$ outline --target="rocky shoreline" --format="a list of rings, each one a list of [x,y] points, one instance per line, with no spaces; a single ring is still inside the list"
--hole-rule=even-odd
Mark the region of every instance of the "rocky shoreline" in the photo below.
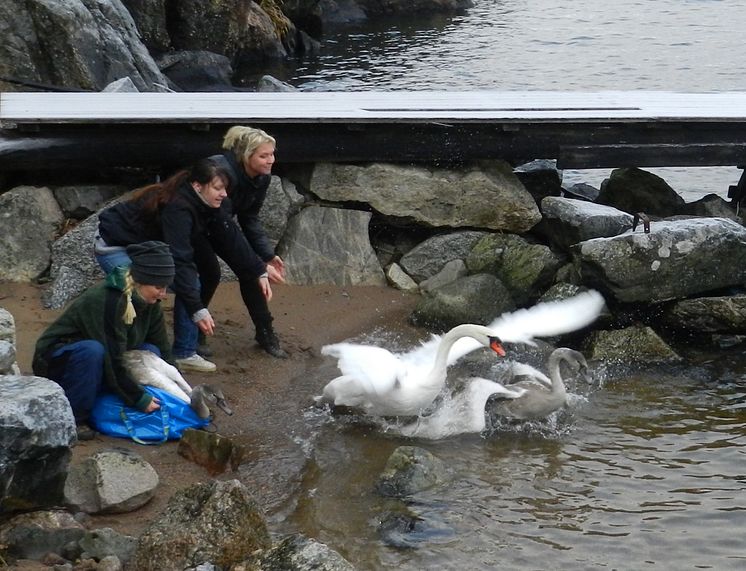
[[[686,365],[683,349],[692,338],[715,349],[743,343],[746,320],[746,297],[743,293],[746,229],[729,204],[713,194],[688,205],[657,176],[638,169],[616,169],[592,197],[561,186],[561,173],[545,160],[515,168],[497,161],[458,170],[379,164],[363,166],[317,165],[304,178],[307,183],[274,177],[263,220],[288,266],[288,281],[301,286],[331,284],[340,287],[393,287],[414,296],[409,321],[426,330],[441,331],[463,322],[487,323],[502,313],[541,301],[568,297],[588,287],[601,291],[607,302],[607,313],[587,330],[554,342],[580,347],[591,361],[640,367]],[[68,492],[70,447],[74,445],[74,424],[61,391],[48,380],[22,376],[15,362],[13,316],[3,309],[0,354],[6,375],[0,376],[4,397],[0,420],[5,440],[3,465],[14,467],[7,473],[2,502],[6,523],[0,530],[4,543],[28,527],[79,529],[78,546],[91,531],[71,522],[72,513],[56,513],[50,524],[45,506],[61,504],[60,494]],[[89,249],[99,210],[113,194],[110,188],[68,187],[63,188],[17,187],[0,195],[0,208],[12,222],[2,233],[23,247],[15,258],[10,250],[0,256],[0,274],[4,280],[24,281],[37,278],[50,268],[45,304],[58,309],[99,277]],[[246,487],[239,480],[194,486],[172,501],[194,507],[194,494],[205,502],[197,510],[212,522],[207,507],[227,501],[263,535],[267,524]],[[212,535],[208,540],[224,549],[204,556],[217,568],[248,569],[246,553],[288,553],[288,545],[241,537],[241,547],[231,547],[237,537],[226,522],[219,542]],[[119,561],[139,561],[134,568],[143,569],[151,550],[160,551],[175,538],[161,531],[153,539],[116,537],[128,550],[115,553]],[[111,473],[128,482],[138,482],[133,474],[123,475],[121,466],[137,464],[117,457],[114,468],[95,468],[88,473]],[[93,211],[59,239],[55,235],[71,213]],[[285,539],[302,552],[323,549],[308,538]],[[202,443],[197,456],[214,457],[214,443]],[[85,480],[78,496],[90,498],[96,486]],[[190,538],[208,539],[183,526],[152,523],[185,531]],[[225,551],[242,554],[224,565],[216,563]],[[175,569],[190,568],[182,555],[173,554]],[[139,499],[152,497],[152,482],[149,492],[127,490]],[[25,523],[30,511],[47,523]],[[176,518],[186,507],[170,507],[165,512]],[[100,566],[105,554],[97,551],[93,558]],[[329,552],[327,561],[337,561],[338,554]],[[66,495],[67,505],[82,509]],[[271,569],[267,559],[258,568]],[[100,510],[100,500],[88,513]]]
[[[605,296],[608,312],[589,329],[556,341],[581,348],[591,361],[644,367],[687,364],[684,348],[693,339],[714,349],[741,345],[746,339],[746,228],[732,206],[714,194],[687,204],[664,180],[639,168],[616,169],[598,189],[585,185],[563,186],[561,173],[552,162],[540,160],[517,166],[497,160],[451,168],[389,164],[315,164],[274,178],[261,216],[288,268],[288,281],[298,286],[391,288],[411,297],[410,322],[425,331],[441,331],[463,322],[488,323],[502,313],[594,287]],[[70,465],[76,428],[66,401],[54,382],[26,375],[17,364],[16,318],[0,307],[0,557],[31,558],[58,569],[234,569],[349,569],[348,562],[312,539],[298,536],[272,541],[271,528],[245,479],[213,478],[184,487],[139,538],[89,525],[85,515],[141,509],[153,499],[157,485],[153,466],[131,453],[97,452],[80,464]],[[7,76],[34,83],[97,91],[126,76],[136,90],[240,89],[259,62],[318,49],[313,34],[336,21],[360,21],[384,11],[384,3],[363,0],[344,2],[284,2],[279,13],[277,2],[178,2],[170,12],[164,0],[113,0],[101,11],[92,0],[64,0],[56,13],[43,2],[29,2],[27,11],[15,11],[10,3],[0,6],[0,17],[14,32],[0,52]],[[90,184],[85,177],[59,186],[36,172],[21,184],[5,184],[0,195],[0,279],[4,284],[45,282],[44,307],[57,310],[102,276],[90,253],[99,210],[148,180],[145,173],[128,173],[126,184]],[[468,1],[386,2],[396,10],[463,9]],[[219,443],[187,441],[192,459],[205,455],[214,463]],[[242,460],[230,452],[211,467],[217,471]],[[422,453],[405,449],[402,453],[421,462]],[[294,352],[305,360],[306,345],[301,341]],[[107,487],[107,475],[128,485]],[[3,88],[17,89],[20,84],[3,82]],[[301,460],[293,476],[303,477]],[[190,547],[166,552],[170,545]]]

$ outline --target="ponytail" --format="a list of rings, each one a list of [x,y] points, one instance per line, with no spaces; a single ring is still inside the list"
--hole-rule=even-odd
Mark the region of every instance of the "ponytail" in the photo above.
[[[129,270],[129,268],[125,275],[125,284],[124,293],[126,297],[126,307],[123,316],[123,320],[126,325],[130,325],[133,323],[136,316],[136,312],[132,300],[132,296],[135,285],[135,281],[133,279]]]

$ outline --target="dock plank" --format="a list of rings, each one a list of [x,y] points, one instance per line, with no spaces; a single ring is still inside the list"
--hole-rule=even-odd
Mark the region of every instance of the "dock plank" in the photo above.
[[[15,123],[188,123],[199,122],[222,123],[245,122],[376,122],[380,121],[427,122],[431,121],[456,122],[547,122],[601,121],[614,122],[637,121],[746,121],[746,92],[706,93],[644,92],[500,92],[482,91],[460,92],[424,92],[307,92],[271,93],[0,93],[0,121]]]
[[[568,92],[564,91],[363,91],[347,92],[58,93],[0,92],[0,168],[65,168],[72,163],[91,163],[101,167],[180,164],[215,151],[228,125],[241,124],[265,128],[279,140],[279,162],[456,162],[500,158],[516,163],[537,158],[556,159],[560,168],[639,166],[709,166],[746,164],[746,92],[692,93],[653,91]]]

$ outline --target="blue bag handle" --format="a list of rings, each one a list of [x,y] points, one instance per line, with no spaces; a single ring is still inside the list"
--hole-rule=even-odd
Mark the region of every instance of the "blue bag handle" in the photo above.
[[[162,425],[163,435],[161,440],[145,441],[136,436],[135,433],[134,428],[131,421],[127,415],[124,407],[120,407],[120,416],[130,436],[134,442],[144,445],[156,445],[164,443],[168,440],[168,436],[170,423],[170,419],[167,407],[163,406],[159,408],[161,412]]]

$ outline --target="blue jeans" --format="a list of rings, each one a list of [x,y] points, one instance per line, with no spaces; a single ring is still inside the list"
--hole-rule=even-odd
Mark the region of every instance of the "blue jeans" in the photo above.
[[[199,329],[192,319],[181,298],[177,295],[174,302],[173,323],[174,342],[172,347],[175,358],[183,358],[192,356],[197,352]],[[109,274],[116,266],[131,266],[131,260],[125,250],[100,254],[96,253],[95,258],[105,273]],[[201,287],[198,279],[197,286]]]
[[[125,266],[127,267],[131,265],[131,260],[125,250],[110,252],[103,254],[95,253],[95,257],[105,274],[110,273],[116,266]]]
[[[174,340],[172,349],[175,359],[190,357],[195,354],[197,349],[198,343],[199,329],[197,325],[192,321],[191,316],[181,298],[177,295],[174,302],[173,318],[174,336]]]
[[[54,381],[62,387],[69,402],[77,422],[86,421],[98,395],[102,391],[104,360],[106,350],[103,344],[96,340],[82,340],[60,347],[50,354],[48,368],[48,378]],[[150,351],[160,356],[160,350],[154,345],[146,343],[137,348]]]

